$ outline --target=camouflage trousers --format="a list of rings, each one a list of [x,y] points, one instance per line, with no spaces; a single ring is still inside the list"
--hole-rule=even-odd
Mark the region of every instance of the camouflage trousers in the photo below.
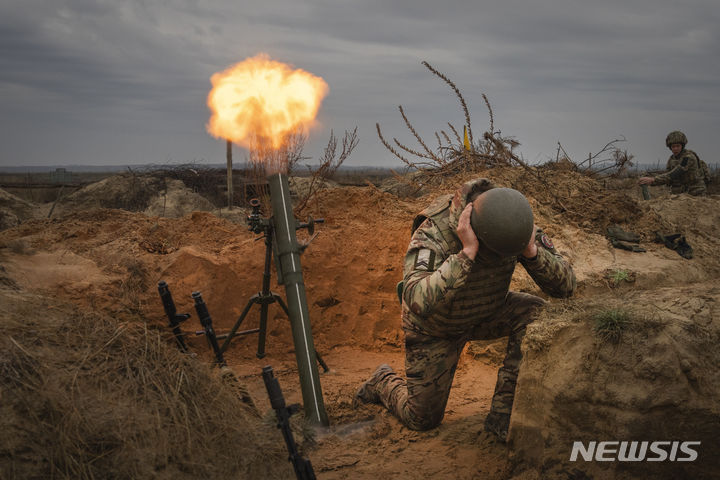
[[[473,328],[467,335],[453,338],[442,338],[424,335],[405,328],[406,378],[392,372],[376,383],[376,391],[382,403],[409,428],[415,430],[428,430],[440,424],[443,418],[459,357],[467,341],[509,337],[505,359],[499,371],[491,406],[491,412],[511,414],[520,361],[522,360],[521,343],[525,333],[525,327],[534,320],[537,309],[545,303],[541,298],[523,293],[509,292],[503,305],[496,315]]]
[[[706,187],[704,183],[698,183],[686,187],[685,185],[671,185],[671,193],[676,194],[684,193],[686,192],[694,196],[705,196],[707,193]]]

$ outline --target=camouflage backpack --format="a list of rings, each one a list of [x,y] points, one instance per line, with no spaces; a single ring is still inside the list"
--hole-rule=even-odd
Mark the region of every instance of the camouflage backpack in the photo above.
[[[704,182],[706,185],[710,183],[711,179],[709,167],[706,162],[701,159],[697,153],[691,150],[687,150],[691,153],[697,158],[698,162],[698,167],[702,174]]]

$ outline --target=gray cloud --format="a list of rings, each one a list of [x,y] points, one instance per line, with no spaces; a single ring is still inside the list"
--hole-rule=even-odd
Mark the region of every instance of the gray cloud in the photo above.
[[[461,111],[451,91],[419,63],[425,59],[454,80],[470,104],[475,129],[487,128],[488,118],[481,92],[487,94],[493,107],[496,127],[520,140],[522,154],[531,161],[553,156],[559,140],[573,156],[581,157],[623,134],[628,148],[639,160],[653,162],[668,156],[662,140],[669,129],[685,129],[693,148],[710,158],[718,148],[714,132],[720,120],[720,9],[714,0],[691,0],[680,5],[666,0],[583,2],[568,0],[482,2],[462,1],[356,1],[346,0],[249,2],[178,0],[172,2],[87,0],[27,0],[0,5],[0,130],[0,165],[58,163],[113,164],[129,162],[223,161],[224,147],[204,131],[208,113],[205,101],[212,74],[260,51],[326,78],[331,88],[320,115],[322,128],[312,135],[307,154],[317,155],[331,128],[339,131],[359,126],[361,142],[349,164],[398,164],[378,142],[373,126],[380,121],[386,134],[410,140],[396,107],[402,104],[421,133],[430,136],[449,121],[462,125]]]

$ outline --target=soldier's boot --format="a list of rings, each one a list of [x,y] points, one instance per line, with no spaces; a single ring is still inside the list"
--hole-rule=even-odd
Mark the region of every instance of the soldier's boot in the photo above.
[[[377,389],[377,384],[383,380],[394,372],[388,364],[381,364],[376,370],[370,378],[359,387],[353,400],[353,407],[357,408],[360,403],[380,403],[380,398]]]
[[[504,413],[498,413],[491,411],[486,417],[484,425],[484,430],[495,434],[501,442],[506,443],[510,421],[510,414]]]
[[[655,232],[656,234],[655,243],[663,243],[666,247],[676,251],[678,254],[687,259],[693,259],[693,250],[684,237],[680,233],[668,235],[663,235],[659,232]]]

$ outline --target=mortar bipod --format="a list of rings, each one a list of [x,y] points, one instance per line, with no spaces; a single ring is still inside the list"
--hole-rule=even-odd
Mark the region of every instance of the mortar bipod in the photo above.
[[[230,332],[226,334],[225,339],[220,348],[220,353],[224,353],[228,347],[233,337],[238,336],[258,333],[258,347],[256,355],[259,359],[265,357],[265,348],[267,332],[267,322],[269,305],[277,302],[289,319],[289,310],[283,299],[277,293],[270,291],[271,268],[273,253],[273,229],[271,223],[265,219],[259,221],[256,217],[250,229],[258,234],[262,230],[265,246],[265,258],[262,285],[261,291],[251,296]],[[237,331],[255,303],[260,305],[260,319],[259,328]],[[310,220],[305,224],[300,224],[298,228],[305,228],[312,229],[314,223],[322,223],[323,219]],[[315,352],[317,361],[322,367],[324,372],[328,372],[329,368],[319,353]],[[251,201],[251,205],[256,206]]]

